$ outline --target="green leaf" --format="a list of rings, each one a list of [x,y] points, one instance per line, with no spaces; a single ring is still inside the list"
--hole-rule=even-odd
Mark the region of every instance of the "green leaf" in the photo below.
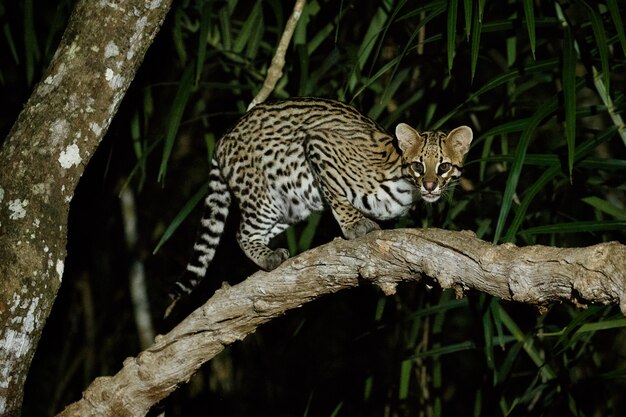
[[[140,172],[139,189],[141,189],[144,183],[146,175],[146,162],[145,143],[141,139],[141,127],[140,116],[138,111],[133,113],[130,123],[131,136],[133,147],[137,162]]]
[[[221,43],[222,50],[228,51],[232,51],[232,31],[230,17],[230,13],[229,9],[225,4],[218,12],[218,16],[220,25]]]
[[[338,404],[335,408],[330,415],[330,417],[338,417],[341,410],[343,406],[344,401],[342,401],[338,403]]]
[[[285,5],[279,0],[271,0],[263,2],[264,7],[268,6],[271,8],[273,21],[282,26],[284,25],[285,19],[285,14],[289,12],[285,7]],[[299,20],[298,23],[303,20],[304,16],[308,15],[311,3],[317,3],[317,0],[316,0],[306,2]],[[297,25],[292,40],[293,46],[297,45],[296,40],[298,28]]]
[[[430,124],[432,129],[437,129],[444,125],[447,121],[461,110],[466,108],[468,104],[476,100],[482,95],[495,89],[500,86],[520,77],[520,70],[514,69],[505,72],[493,78],[475,92],[470,94],[466,100],[444,116]],[[543,73],[546,71],[551,71],[559,62],[558,58],[554,58],[543,61],[530,64],[524,67],[524,73],[527,74]]]
[[[409,395],[410,381],[413,365],[413,360],[408,359],[401,362],[400,377],[398,392],[398,399],[402,401],[407,399]]]
[[[576,78],[575,74],[577,62],[573,36],[569,27],[565,27],[564,31],[563,52],[563,67],[562,71],[564,102],[565,124],[565,133],[568,150],[568,171],[571,181],[574,159],[576,131]]]
[[[313,55],[317,48],[325,42],[330,36],[333,32],[333,25],[334,24],[330,23],[325,26],[316,34],[312,38],[306,42],[306,50],[309,56]]]
[[[594,33],[595,43],[600,59],[603,79],[607,94],[610,94],[609,81],[610,83],[610,73],[609,58],[608,45],[609,43],[606,37],[605,31],[602,19],[594,7],[591,6],[584,1],[582,1],[588,11],[593,33]]]
[[[465,28],[465,32],[466,38],[469,42],[471,32],[472,22],[473,1],[471,0],[464,0],[464,6]]]
[[[626,327],[626,318],[620,315],[619,317],[607,319],[602,318],[601,321],[590,322],[594,317],[607,312],[610,307],[592,306],[590,308],[576,312],[571,320],[566,327],[558,331],[548,332],[542,332],[538,333],[538,337],[558,337],[556,345],[561,346],[566,349],[570,346],[575,336],[585,333],[611,329],[615,328]]]
[[[179,83],[179,87],[166,120],[166,131],[162,157],[158,177],[158,181],[163,181],[167,170],[167,166],[175,140],[192,88],[193,80],[194,66],[189,65],[185,70]]]
[[[521,136],[518,142],[514,160],[511,165],[509,175],[503,196],[494,238],[494,243],[498,242],[502,233],[508,215],[513,203],[513,199],[521,173],[529,142],[539,124],[547,117],[552,114],[557,110],[557,99],[553,97],[543,103],[530,119]]]
[[[608,201],[595,196],[592,196],[581,199],[583,200],[580,200],[590,205],[598,210],[611,216],[618,220],[626,221],[626,211],[622,208],[616,206]]]
[[[578,221],[566,223],[560,223],[534,227],[523,230],[521,233],[530,235],[560,233],[583,233],[622,230],[626,229],[626,221]]]
[[[320,80],[332,73],[341,59],[341,53],[336,49],[326,56],[320,65],[316,66],[314,69],[306,79],[302,78],[300,79],[303,84],[303,95],[313,95],[316,93],[319,95]],[[343,90],[338,90],[337,93],[339,99],[344,101],[347,99],[342,94]],[[309,66],[308,63],[308,55],[306,58],[306,62],[300,62],[305,67],[302,69],[308,71]],[[305,50],[301,55],[307,55]]]
[[[12,34],[10,27],[6,22],[3,26],[3,31],[13,59],[16,64],[20,63],[19,57],[15,43]]]
[[[254,60],[257,56],[259,50],[263,39],[264,29],[265,27],[263,19],[263,14],[259,13],[258,19],[256,24],[253,29],[253,33],[250,40],[247,43],[245,52],[245,56],[250,60]],[[279,88],[277,86],[277,91]]]
[[[499,344],[503,350],[506,342],[506,338],[503,327],[502,319],[500,314],[501,310],[500,299],[492,298],[489,305],[489,310],[493,318],[493,323],[497,334],[496,339],[494,342]]]
[[[155,255],[159,249],[165,244],[191,212],[206,195],[208,191],[208,181],[198,190],[194,194],[177,214],[168,226],[153,251]]]
[[[356,97],[376,82],[380,78],[386,74],[390,71],[393,71],[393,68],[397,66],[400,61],[401,57],[398,56],[388,62],[377,71],[374,75],[367,79],[359,89],[354,93],[354,97]],[[389,76],[389,79],[393,79],[393,76]]]
[[[390,81],[386,86],[381,99],[376,102],[372,107],[368,113],[368,116],[375,120],[378,120],[380,116],[386,108],[388,104],[390,99],[404,83],[410,74],[412,68],[404,68],[393,76]]]
[[[626,37],[624,29],[624,24],[622,20],[618,5],[616,0],[607,0],[606,3],[615,27],[617,32],[620,43],[622,47],[623,53],[626,57]]]
[[[620,369],[615,369],[602,373],[599,377],[602,381],[606,381],[610,382],[615,381],[619,381],[619,383],[622,383],[626,378],[626,369],[624,368],[618,368]]]
[[[382,4],[378,9],[367,27],[369,27],[358,50],[358,58],[348,83],[347,87],[349,91],[353,91],[357,84],[362,71],[374,47],[379,35],[382,33],[386,21],[387,9],[390,8],[391,4],[390,0],[384,0]]]
[[[292,43],[295,47],[306,45],[309,41],[307,34],[308,27],[310,19],[310,11],[313,6],[311,2],[306,2],[304,6],[301,14],[298,20],[292,39]],[[279,21],[282,22],[282,20]]]
[[[506,355],[503,361],[499,365],[497,372],[497,381],[506,381],[509,375],[515,364],[519,362],[519,356],[522,351],[523,343],[519,342],[514,344],[506,350]]]
[[[468,302],[466,298],[461,299],[454,299],[440,302],[434,305],[429,306],[421,309],[404,317],[404,319],[409,320],[416,319],[414,318],[429,316],[435,314],[444,313],[454,309],[461,308],[468,308]]]
[[[485,360],[486,365],[490,370],[495,370],[496,366],[495,361],[494,346],[493,327],[493,323],[492,321],[493,317],[490,313],[490,309],[485,309],[485,310],[482,316],[483,336],[485,344],[484,348]],[[493,380],[494,384],[498,382],[497,380]],[[494,379],[496,376],[495,371],[494,373]]]
[[[391,27],[395,24],[397,25],[396,20],[400,12],[408,0],[400,0],[396,5],[391,13],[392,14],[387,13],[386,21],[378,37],[376,51],[373,56],[372,63],[369,72],[370,74],[373,70],[376,62],[380,56],[382,49],[385,45],[385,41],[388,32]],[[405,51],[409,43],[411,43],[411,47],[413,42],[408,42],[405,45]],[[420,27],[424,25],[421,23]]]
[[[533,60],[535,57],[535,48],[536,44],[535,33],[535,27],[534,4],[534,0],[523,0],[523,6],[529,38],[530,46],[533,57]]]
[[[287,248],[290,255],[291,256],[292,256],[298,253],[297,242],[296,232],[295,227],[294,225],[290,225],[285,232],[285,236],[287,240]]]
[[[510,18],[499,20],[493,20],[483,25],[483,33],[504,32],[510,32],[516,29],[519,23],[517,17],[510,17]],[[556,26],[562,23],[557,19],[552,17],[544,18],[539,18],[535,17],[535,26],[543,28],[552,29]],[[504,33],[503,37],[508,36],[510,34]],[[482,22],[482,14],[480,18]],[[480,5],[481,1],[478,2]]]
[[[507,37],[506,43],[506,47],[507,65],[509,68],[514,66],[516,61],[518,57],[517,48],[517,41],[516,37]],[[516,84],[513,80],[509,85],[516,86]]]
[[[576,339],[576,333],[584,323],[589,321],[592,317],[597,315],[598,311],[596,306],[593,306],[586,310],[575,313],[573,318],[561,332],[558,332],[559,338],[557,341],[556,346],[560,346],[562,351],[564,351],[572,346]],[[546,336],[546,334],[542,334],[541,336]]]
[[[521,343],[524,350],[535,364],[535,365],[546,379],[551,380],[555,378],[556,374],[546,362],[541,353],[535,346],[533,342],[533,338],[525,335],[517,324],[499,304],[497,307],[503,324],[515,338],[515,339]]]
[[[482,392],[482,388],[478,387],[476,390],[476,394],[475,396],[472,417],[479,417],[483,415],[482,408],[483,398]]]
[[[33,81],[35,73],[35,66],[40,58],[40,51],[36,35],[33,11],[33,0],[24,0],[24,42],[26,61],[26,76],[28,85],[31,85]]]
[[[511,243],[514,239],[516,234],[519,229],[530,204],[534,199],[534,198],[560,171],[560,165],[554,165],[554,166],[546,170],[539,179],[532,184],[526,191],[524,198],[516,211],[515,217],[508,229],[504,240]]]
[[[601,322],[590,323],[586,323],[580,326],[576,333],[594,332],[626,327],[626,317],[620,317],[614,319],[599,321]]]
[[[143,106],[143,126],[144,130],[147,130],[150,118],[154,115],[154,106],[155,108],[153,93],[151,87],[146,87],[143,92],[143,98],[142,102]]]
[[[262,26],[262,16],[261,1],[257,0],[252,8],[237,37],[233,45],[233,51],[239,54],[241,54],[248,43],[252,41],[256,32],[256,28]]]
[[[300,252],[307,250],[311,248],[312,242],[315,236],[317,228],[321,219],[321,213],[312,213],[307,220],[307,224],[301,234],[300,238],[298,242],[298,248]]]
[[[390,113],[385,117],[381,123],[384,126],[388,128],[396,123],[400,118],[404,117],[406,111],[412,107],[424,97],[425,91],[424,89],[420,89],[415,91],[415,93],[398,105],[395,111]]]
[[[184,64],[187,60],[187,54],[186,47],[184,39],[183,20],[185,17],[183,9],[176,9],[174,16],[174,25],[172,29],[172,35],[174,46],[179,58],[180,62]]]
[[[584,160],[580,161],[579,166],[586,168],[600,169],[607,170],[626,170],[626,160],[611,159],[601,158],[596,158],[592,157]]]
[[[493,127],[480,135],[479,140],[487,137],[507,134],[519,132],[523,131],[528,125],[530,118],[526,118],[524,119],[520,119],[509,121]]]
[[[456,46],[456,28],[457,20],[458,4],[458,0],[448,0],[447,32],[447,57],[448,71],[450,72],[452,68],[453,62]]]
[[[470,96],[470,99],[474,99],[487,92],[492,90],[497,87],[513,80],[517,79],[521,76],[519,69],[511,69],[495,77]],[[543,72],[551,70],[560,63],[558,58],[551,58],[543,61],[535,62],[524,66],[524,73],[529,75],[532,74],[545,73]]]
[[[421,15],[422,13],[434,10],[439,10],[443,9],[443,13],[447,8],[447,0],[435,0],[420,4],[398,18],[396,23]],[[406,3],[406,0],[402,0],[402,4]],[[435,34],[434,36],[440,36],[439,34]],[[442,39],[441,36],[437,39]]]
[[[516,234],[519,229],[529,207],[537,194],[552,180],[561,172],[560,164],[556,162],[544,172],[537,181],[536,181],[526,190],[521,203],[516,212],[513,221],[509,227],[505,237],[505,241],[509,242],[513,241]],[[616,127],[611,127],[600,134],[592,140],[585,141],[576,151],[575,160],[578,161],[593,151],[596,146],[610,139],[616,130]]]
[[[593,82],[597,92],[607,109],[607,111],[613,122],[625,146],[626,144],[626,125],[621,115],[621,109],[615,105],[600,75],[597,71],[595,67],[592,67]]]
[[[196,62],[195,81],[195,85],[197,86],[202,74],[204,64],[206,56],[207,46],[207,40],[209,29],[209,23],[212,10],[211,5],[214,3],[210,2],[204,2],[202,8],[200,27],[198,45],[198,54]]]
[[[482,10],[478,10],[480,11],[474,15],[474,21],[472,26],[471,41],[471,80],[473,81],[475,74],[479,53],[481,33],[482,33],[482,19],[480,18],[482,15]]]
[[[434,18],[446,11],[445,3],[424,17],[413,31],[412,35],[407,41],[402,52],[397,56],[377,71],[376,74],[368,78],[366,83],[353,94],[353,100],[367,88],[373,85],[374,81],[378,79],[388,71],[392,69],[391,75],[387,77],[390,81],[387,83],[381,100],[385,101],[389,99],[389,87],[393,82],[396,73],[403,59],[407,54],[410,49],[414,47],[414,40],[417,36],[421,28]],[[433,9],[433,4],[436,5],[440,2],[428,3],[428,6],[419,9],[424,11]],[[347,86],[352,92],[353,84],[356,85],[356,80],[352,80],[350,84]],[[353,77],[357,75],[355,66],[352,73]],[[382,31],[384,35],[387,26],[384,25]]]
[[[370,375],[366,378],[364,385],[364,388],[363,399],[367,401],[371,398],[372,393],[374,385],[374,377]]]
[[[211,161],[212,155],[213,155],[216,142],[217,141],[214,133],[210,132],[208,132],[203,135],[207,151],[207,161]]]
[[[138,160],[144,158],[144,150],[141,144],[141,127],[140,119],[138,111],[135,111],[132,116],[130,121],[131,137],[133,144],[133,149]]]
[[[443,346],[434,347],[428,350],[411,355],[410,358],[414,359],[421,358],[433,357],[465,351],[472,350],[476,349],[476,344],[472,341],[465,341]]]

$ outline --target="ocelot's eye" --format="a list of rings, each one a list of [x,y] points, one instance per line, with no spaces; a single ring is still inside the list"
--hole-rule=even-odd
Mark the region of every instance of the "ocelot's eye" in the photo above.
[[[424,165],[420,162],[412,162],[411,164],[411,168],[416,174],[421,175],[424,173]]]
[[[445,173],[450,170],[452,165],[448,162],[443,162],[445,163],[441,163],[438,168],[438,175],[441,175]]]

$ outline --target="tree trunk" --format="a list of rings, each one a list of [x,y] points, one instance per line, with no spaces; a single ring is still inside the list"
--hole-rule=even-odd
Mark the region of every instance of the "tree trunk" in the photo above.
[[[454,232],[437,229],[373,231],[359,240],[348,241],[339,239],[290,259],[272,272],[257,272],[238,285],[222,288],[208,301],[167,334],[156,338],[154,345],[133,358],[125,359],[123,368],[114,376],[97,378],[84,392],[83,399],[67,407],[59,416],[65,417],[142,416],[154,405],[190,378],[201,365],[222,351],[225,346],[242,339],[261,325],[323,295],[354,287],[363,279],[372,282],[388,294],[394,293],[398,282],[427,279],[446,288],[455,288],[459,297],[468,289],[476,289],[504,299],[540,305],[557,301],[569,301],[582,305],[590,302],[619,304],[626,312],[626,246],[613,242],[582,248],[559,248],[540,246],[520,247],[510,244],[495,246],[476,238],[472,232]]]
[[[62,279],[66,252],[67,221],[70,201],[85,167],[105,134],[116,111],[146,52],[171,5],[171,0],[127,0],[99,1],[81,0],[76,5],[61,42],[42,80],[36,87],[0,150],[0,311],[0,416],[20,416],[24,383],[31,360]]]

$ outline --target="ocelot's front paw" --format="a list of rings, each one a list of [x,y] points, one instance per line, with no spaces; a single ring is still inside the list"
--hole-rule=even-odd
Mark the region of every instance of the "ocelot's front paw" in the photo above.
[[[346,225],[342,226],[344,236],[348,239],[354,239],[363,236],[369,232],[373,230],[380,230],[380,226],[375,222],[367,218],[364,217],[353,223]]]
[[[280,248],[275,250],[264,258],[260,265],[264,270],[270,271],[276,268],[281,264],[287,259],[289,258],[289,251],[284,248]]]

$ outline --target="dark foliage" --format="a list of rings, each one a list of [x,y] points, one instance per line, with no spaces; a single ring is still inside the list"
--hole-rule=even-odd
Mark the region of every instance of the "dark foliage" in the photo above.
[[[273,97],[312,95],[347,100],[389,129],[402,120],[424,129],[470,125],[476,131],[464,179],[446,201],[433,207],[422,206],[393,226],[468,229],[493,242],[579,246],[610,240],[625,241],[626,213],[626,129],[623,120],[626,65],[625,4],[618,1],[425,1],[382,0],[373,2],[317,0],[308,2],[287,57],[287,67]],[[277,320],[221,354],[154,411],[171,416],[220,415],[253,416],[624,416],[624,319],[615,308],[595,306],[582,311],[567,305],[554,306],[542,314],[526,306],[504,303],[475,292],[458,301],[449,293],[410,284],[388,299],[368,287],[320,300]],[[162,332],[171,324],[161,322],[168,287],[185,267],[200,213],[196,204],[205,186],[209,155],[215,140],[242,114],[261,83],[293,3],[284,1],[185,0],[176,2],[97,154],[93,157],[72,202],[68,255],[63,284],[28,377],[24,416],[51,416],[75,399],[93,378],[118,371],[124,358],[140,351],[129,288],[129,267],[136,258],[144,261],[153,320]],[[0,4],[0,88],[2,92],[0,130],[4,138],[55,49],[74,2],[68,0],[26,1]],[[187,310],[204,301],[223,280],[235,284],[255,270],[236,246],[232,224],[203,288],[188,303]],[[292,254],[330,240],[340,232],[327,213],[289,230],[284,236]],[[126,186],[134,192],[139,229],[139,247],[128,251],[124,238],[119,194]]]

